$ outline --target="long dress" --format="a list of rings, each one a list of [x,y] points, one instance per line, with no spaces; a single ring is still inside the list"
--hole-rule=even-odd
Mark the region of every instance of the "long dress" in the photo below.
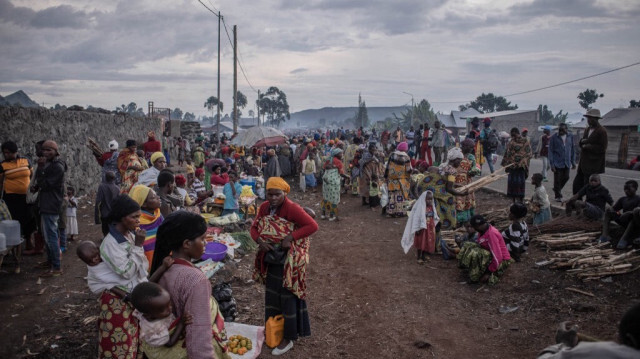
[[[466,185],[472,182],[472,177],[480,174],[480,170],[477,168],[474,155],[470,153],[461,162],[458,168],[455,169],[456,173],[455,184],[462,186]],[[456,196],[455,199],[456,203],[457,221],[459,223],[463,223],[469,220],[475,213],[476,202],[474,193],[472,192],[464,196]]]
[[[410,158],[403,152],[396,151],[391,156],[387,165],[386,175],[389,197],[389,202],[387,206],[386,213],[390,215],[395,215],[402,216],[406,214],[406,201],[409,200],[410,180],[411,167]]]
[[[359,195],[366,198],[369,198],[369,192],[371,181],[374,176],[381,180],[382,176],[381,163],[368,151],[364,152],[363,156],[359,161],[359,165],[360,169],[359,173],[358,184],[359,185],[358,190]]]
[[[512,139],[508,144],[501,164],[504,167],[512,164],[514,165],[507,169],[508,174],[507,189],[507,197],[524,199],[526,188],[526,180],[528,176],[529,164],[532,154],[531,146],[528,140],[522,136],[517,139]]]
[[[318,230],[318,225],[300,206],[286,198],[279,208],[271,208],[269,202],[264,202],[260,207],[250,230],[251,236],[254,240],[260,238],[268,243],[278,244],[289,234],[294,237],[284,265],[268,264],[264,259],[267,252],[261,251],[257,252],[254,265],[253,279],[257,282],[266,285],[265,298],[265,321],[271,316],[284,314],[284,339],[294,340],[311,334],[309,316],[306,303],[307,290],[306,285],[307,266],[309,262],[309,252],[310,236]]]
[[[425,129],[423,133],[423,139],[421,143],[420,152],[420,157],[418,157],[422,160],[426,160],[430,167],[432,165],[432,161],[431,148],[429,145],[428,136],[429,138],[429,129]]]
[[[426,210],[427,228],[422,229],[414,234],[414,247],[418,250],[426,252],[431,254],[435,253],[436,249],[436,225],[434,217],[433,207],[427,207]]]
[[[263,172],[264,175],[265,185],[270,177],[280,177],[282,173],[278,159],[278,157],[274,155],[270,157]]]
[[[289,147],[284,147],[280,149],[280,152],[278,156],[278,159],[281,171],[281,177],[287,177],[291,175],[292,174],[291,161],[291,151]]]
[[[455,204],[455,197],[446,190],[447,176],[439,173],[426,172],[422,181],[418,183],[418,187],[420,194],[427,190],[433,192],[436,206],[436,210],[440,219],[441,229],[446,229],[455,228],[457,223]]]
[[[341,161],[335,157],[331,159],[334,168],[328,168],[329,162],[325,163],[324,168],[322,192],[323,194],[323,199],[321,205],[323,215],[328,214],[333,217],[338,215],[338,207],[340,200],[341,175],[344,174],[344,168]]]

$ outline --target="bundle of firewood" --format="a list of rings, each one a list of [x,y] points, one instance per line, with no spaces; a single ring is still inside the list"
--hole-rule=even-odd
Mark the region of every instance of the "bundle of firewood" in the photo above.
[[[568,274],[576,276],[581,279],[586,280],[596,279],[608,276],[627,273],[634,271],[640,268],[640,257],[638,254],[639,250],[634,250],[619,254],[614,250],[609,248],[603,248],[609,245],[606,243],[591,246],[580,250],[572,250],[552,251],[548,260],[542,262],[536,263],[539,266],[549,266],[554,269],[566,269]]]
[[[458,187],[457,189],[462,192],[463,191],[473,192],[490,184],[508,175],[504,173],[505,169],[511,166],[511,165],[500,168],[493,173],[489,175],[483,177],[464,186]]]
[[[534,236],[537,235],[541,235],[551,233],[563,233],[581,231],[594,232],[602,230],[602,221],[594,221],[582,216],[568,217],[564,215],[561,215],[544,224],[536,225],[532,225],[529,227],[530,235]]]
[[[532,236],[532,242],[546,245],[547,249],[554,250],[568,248],[582,248],[586,243],[591,242],[598,238],[600,232],[575,231],[577,232],[565,233],[557,233]]]
[[[103,153],[103,151],[97,143],[93,138],[89,137],[86,144],[89,149],[93,152],[94,156],[99,157],[101,157]]]

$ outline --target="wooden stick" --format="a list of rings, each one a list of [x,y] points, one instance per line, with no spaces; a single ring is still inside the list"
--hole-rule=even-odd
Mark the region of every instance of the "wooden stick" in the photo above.
[[[596,296],[592,293],[580,290],[576,288],[570,287],[566,287],[565,289],[569,291],[575,292],[578,293],[592,297],[594,297]]]

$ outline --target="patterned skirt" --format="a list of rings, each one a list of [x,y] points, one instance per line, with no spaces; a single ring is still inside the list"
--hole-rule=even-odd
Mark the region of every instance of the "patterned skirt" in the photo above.
[[[525,194],[526,184],[526,170],[523,168],[516,168],[512,169],[508,175],[507,196],[513,198],[524,198]]]
[[[299,337],[311,336],[309,316],[307,309],[306,301],[299,298],[290,291],[283,287],[284,266],[275,265],[269,264],[267,270],[265,297],[265,323],[268,318],[281,314],[284,318],[284,338],[290,340],[295,340]]]
[[[471,282],[478,282],[484,274],[488,272],[488,268],[491,262],[492,258],[490,251],[484,249],[474,242],[465,242],[457,256],[459,267],[463,269],[468,275]],[[497,283],[508,267],[513,261],[511,259],[502,262],[496,271],[491,274],[488,280],[488,284],[493,285]]]
[[[132,306],[126,303],[116,295],[109,291],[104,291],[99,299],[100,307],[100,313],[98,322],[99,338],[99,347],[98,358],[134,359],[143,357],[138,336],[139,334],[139,325],[137,320],[132,314],[134,310]]]

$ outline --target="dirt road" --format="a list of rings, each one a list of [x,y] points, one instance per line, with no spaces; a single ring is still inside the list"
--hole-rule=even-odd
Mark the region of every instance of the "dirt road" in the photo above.
[[[432,256],[426,265],[421,266],[416,263],[413,252],[404,255],[399,242],[406,220],[385,218],[360,205],[359,199],[343,195],[340,222],[319,221],[321,230],[313,236],[308,281],[312,336],[298,341],[287,358],[533,358],[539,350],[553,342],[556,324],[567,319],[576,322],[582,332],[606,340],[615,339],[617,322],[626,308],[640,300],[640,289],[637,285],[637,273],[616,277],[610,283],[598,282],[581,283],[561,272],[535,268],[534,263],[544,257],[544,251],[533,247],[520,263],[513,264],[497,286],[467,285],[454,261],[445,261],[439,256]],[[85,282],[86,268],[74,254],[75,243],[63,257],[64,276],[39,282],[34,264],[43,258],[25,257],[22,274],[0,273],[0,321],[1,333],[0,358],[95,358],[97,341],[96,322],[91,319],[98,313],[96,297],[88,292]],[[232,284],[238,305],[239,322],[261,325],[264,288],[250,281],[253,255],[248,255],[236,264],[227,265],[234,275]],[[99,226],[90,225],[92,206],[78,210],[81,238],[100,241]],[[509,201],[497,195],[480,193],[479,212],[506,207]],[[291,198],[317,210],[321,195],[292,193]],[[570,286],[594,293],[595,298],[565,290]],[[499,313],[500,306],[518,307],[513,313]],[[12,262],[6,260],[3,270],[12,270]],[[270,350],[264,348],[262,358],[271,357]]]

